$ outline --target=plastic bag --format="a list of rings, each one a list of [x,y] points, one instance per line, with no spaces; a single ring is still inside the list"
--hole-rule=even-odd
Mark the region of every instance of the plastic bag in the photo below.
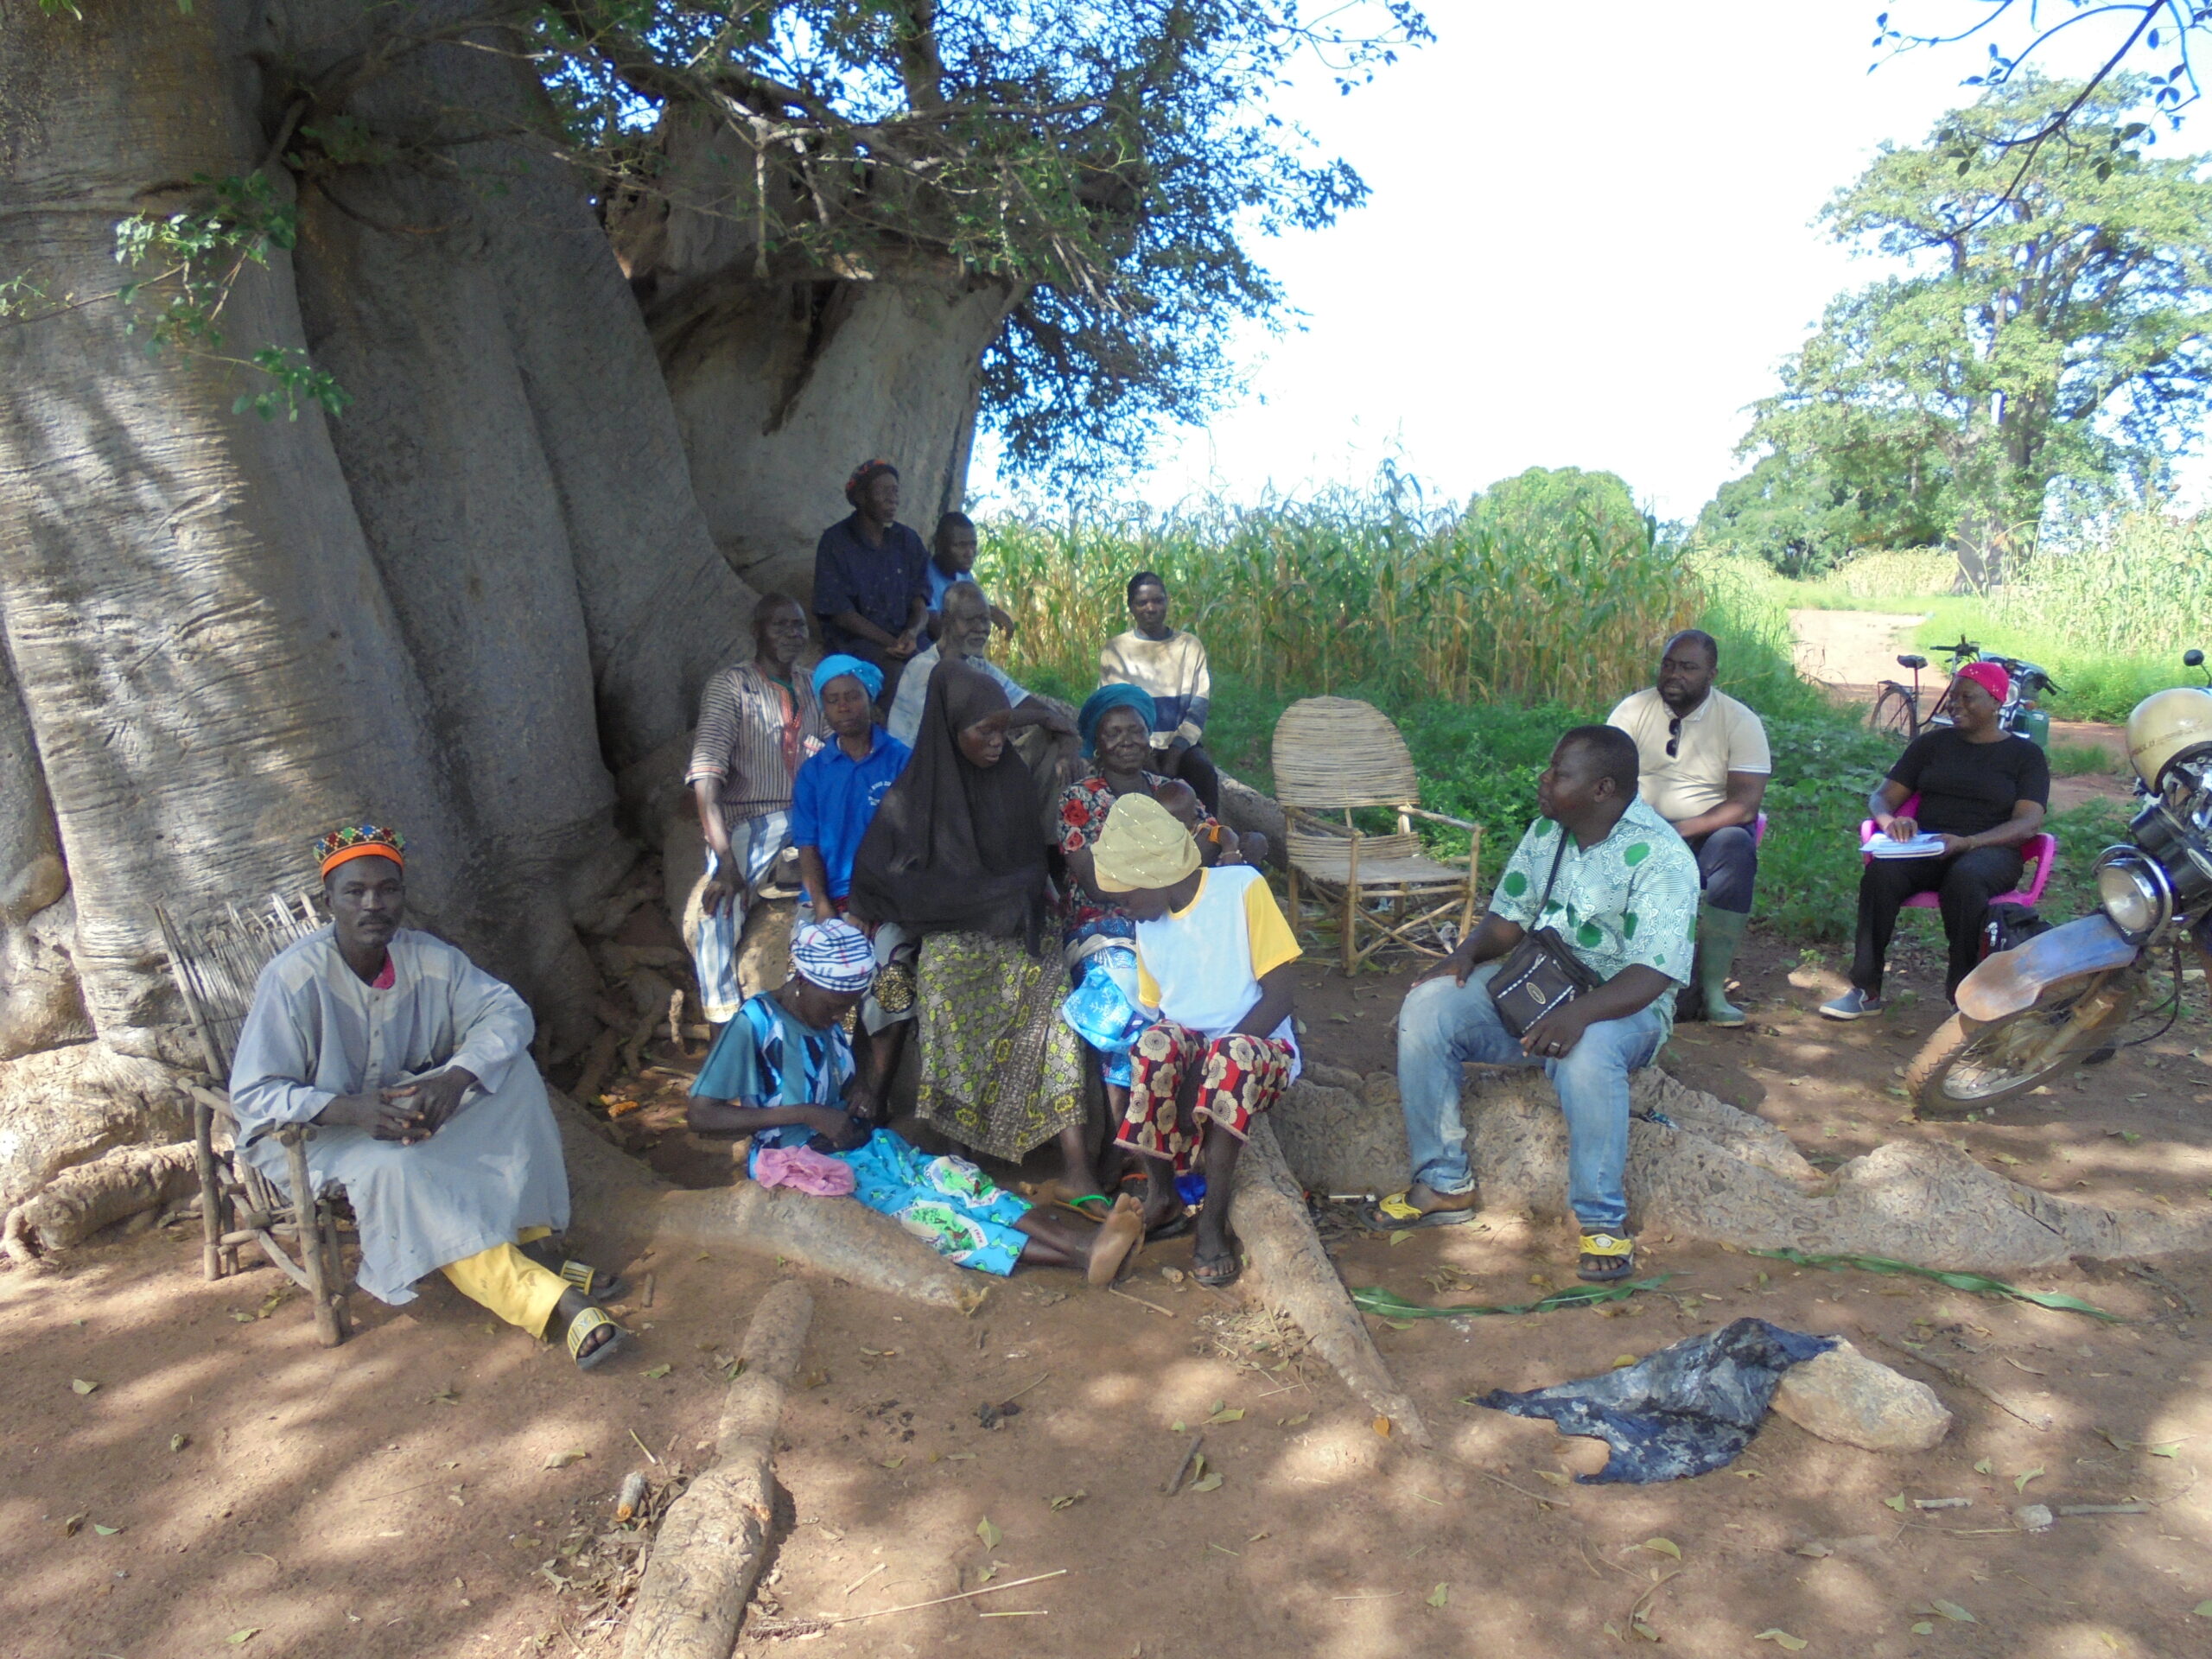
[[[1650,1483],[1700,1475],[1723,1467],[1740,1453],[1756,1432],[1786,1370],[1835,1346],[1836,1338],[1796,1333],[1755,1318],[1746,1318],[1655,1352],[1637,1363],[1604,1375],[1523,1392],[1492,1390],[1474,1403],[1522,1416],[1550,1418],[1561,1433],[1601,1439],[1613,1452],[1603,1471],[1578,1478],[1582,1484]]]

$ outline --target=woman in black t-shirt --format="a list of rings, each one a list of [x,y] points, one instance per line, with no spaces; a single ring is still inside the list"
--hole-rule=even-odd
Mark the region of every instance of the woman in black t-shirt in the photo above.
[[[1950,996],[1978,962],[1980,939],[1992,898],[2014,888],[2024,868],[2021,848],[2041,830],[2049,798],[2049,770],[2044,752],[2028,740],[2005,732],[1998,715],[2010,684],[2006,671],[1985,661],[1961,669],[1955,684],[1955,725],[1929,729],[1911,742],[1869,801],[1874,823],[1900,842],[1922,834],[1936,837],[1942,849],[1923,857],[1871,859],[1862,874],[1851,989],[1821,1007],[1821,1014],[1845,1020],[1880,1013],[1883,966],[1898,911],[1916,893],[1936,892],[1949,947],[1945,992]],[[1922,798],[1916,817],[1899,816],[1897,809],[1915,792]]]

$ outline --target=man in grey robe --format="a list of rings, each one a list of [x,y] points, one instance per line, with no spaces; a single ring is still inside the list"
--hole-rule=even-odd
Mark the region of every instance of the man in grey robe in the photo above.
[[[535,1021],[519,996],[446,942],[399,925],[404,912],[404,839],[390,830],[363,824],[334,831],[317,842],[332,925],[285,949],[264,969],[238,1043],[229,1084],[240,1154],[281,1187],[286,1185],[283,1152],[273,1131],[285,1124],[312,1125],[304,1149],[316,1189],[343,1185],[359,1225],[359,1287],[390,1305],[413,1301],[415,1281],[435,1269],[500,1317],[539,1336],[559,1317],[579,1365],[598,1364],[620,1345],[624,1333],[592,1300],[590,1271],[564,1276],[521,1249],[565,1228],[570,1209],[559,1135],[529,1049]]]

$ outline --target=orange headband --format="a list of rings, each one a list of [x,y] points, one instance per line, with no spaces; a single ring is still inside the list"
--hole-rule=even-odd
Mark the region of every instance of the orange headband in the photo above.
[[[319,874],[325,880],[340,866],[352,860],[366,855],[374,855],[390,859],[404,871],[404,859],[399,851],[388,843],[359,843],[341,849],[322,860]]]

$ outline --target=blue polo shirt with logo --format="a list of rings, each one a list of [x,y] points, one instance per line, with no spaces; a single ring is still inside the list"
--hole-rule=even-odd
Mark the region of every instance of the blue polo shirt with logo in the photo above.
[[[878,726],[870,728],[874,745],[865,760],[853,760],[836,737],[803,764],[794,779],[790,813],[790,834],[793,845],[816,847],[824,866],[830,896],[842,900],[849,893],[855,854],[880,803],[910,758],[911,749]]]

